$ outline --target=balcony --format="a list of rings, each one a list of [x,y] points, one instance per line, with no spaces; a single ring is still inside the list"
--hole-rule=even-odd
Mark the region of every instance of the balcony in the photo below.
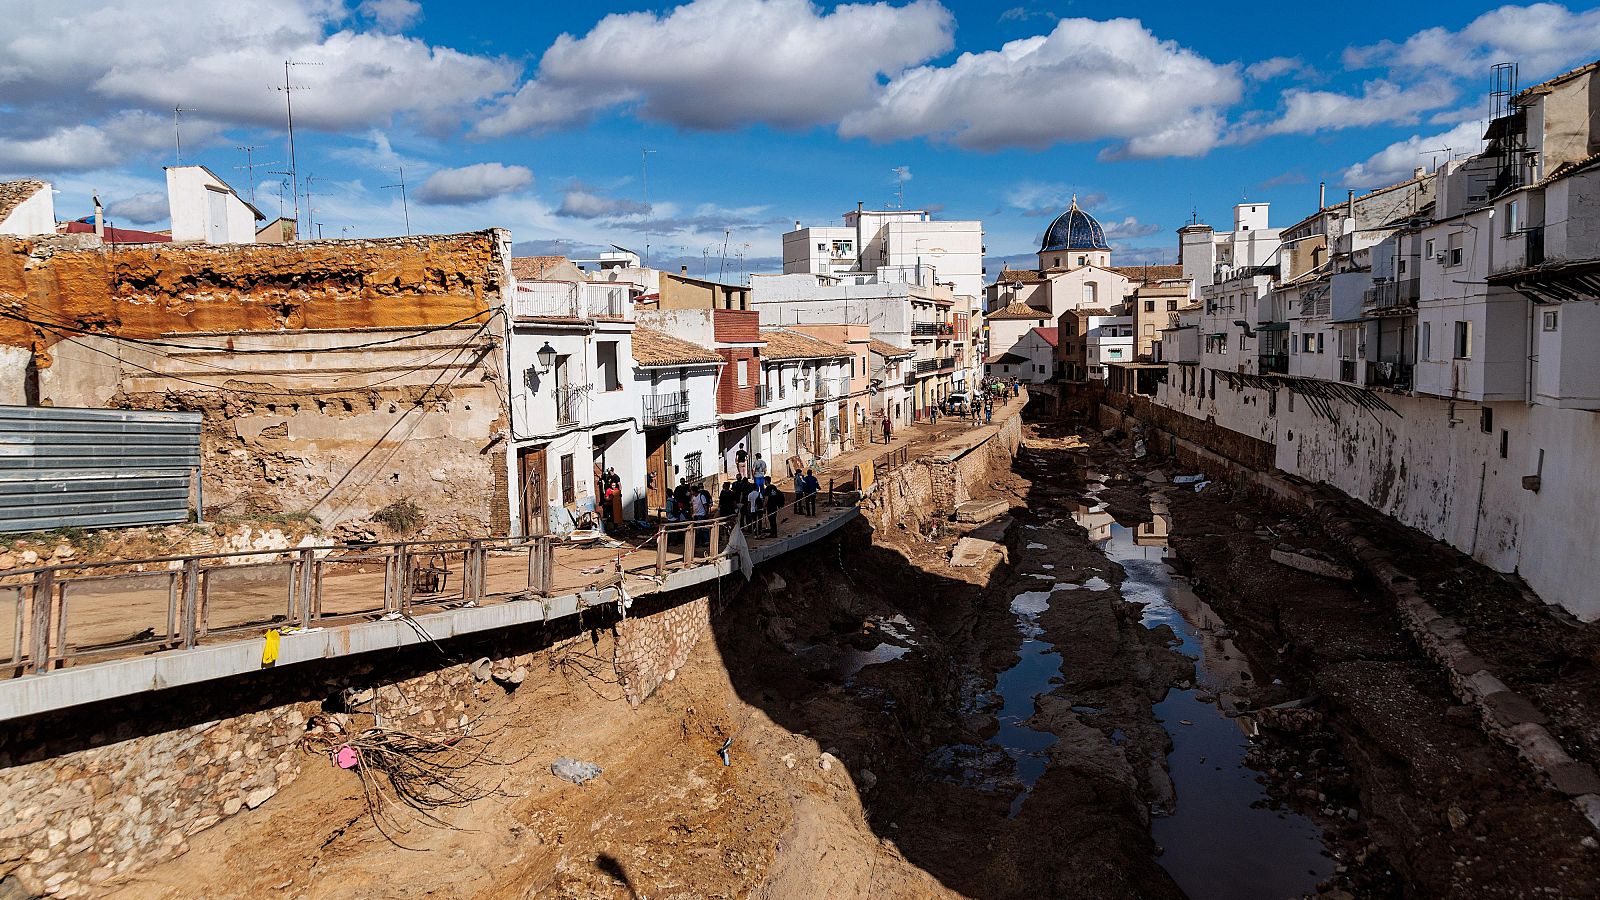
[[[670,393],[647,396],[643,398],[643,427],[660,427],[679,424],[689,419],[689,395],[687,391],[679,391]]]
[[[1284,352],[1271,352],[1258,354],[1259,373],[1263,375],[1272,374],[1287,374],[1288,364],[1288,354]],[[1180,362],[1195,361],[1179,359]]]
[[[950,370],[954,369],[956,365],[956,361],[955,357],[942,357],[937,360],[937,368],[940,370]]]
[[[1375,315],[1392,315],[1409,313],[1415,309],[1419,293],[1420,279],[1413,278],[1399,281],[1378,282],[1364,291],[1363,305]]]
[[[1408,362],[1388,361],[1378,361],[1367,366],[1367,385],[1373,387],[1387,388],[1393,390],[1410,391],[1413,386],[1414,365]]]
[[[832,383],[829,379],[818,378],[816,391],[814,395],[816,400],[825,400],[834,396],[834,387]]]
[[[583,401],[587,388],[583,386],[558,386],[554,393],[556,408],[556,417],[558,426],[576,425],[581,420]]]
[[[919,359],[913,361],[913,374],[920,375],[934,371],[937,366],[937,361],[933,359]]]

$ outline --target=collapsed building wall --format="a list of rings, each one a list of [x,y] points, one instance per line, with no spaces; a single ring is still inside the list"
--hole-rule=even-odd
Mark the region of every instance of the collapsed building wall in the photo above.
[[[201,499],[208,516],[311,514],[328,526],[362,520],[395,501],[410,500],[426,515],[425,535],[504,532],[509,524],[504,439],[507,419],[500,335],[509,251],[502,231],[458,235],[266,245],[168,245],[85,247],[72,241],[0,239],[0,346],[10,349],[0,357],[31,403],[60,406],[198,410],[203,413]]]

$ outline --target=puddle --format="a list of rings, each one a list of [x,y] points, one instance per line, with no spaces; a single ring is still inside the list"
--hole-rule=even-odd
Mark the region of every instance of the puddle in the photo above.
[[[1259,676],[1229,640],[1216,637],[1224,622],[1168,567],[1166,534],[1171,522],[1162,503],[1156,522],[1129,528],[1108,519],[1101,506],[1081,507],[1078,516],[1107,557],[1121,564],[1126,574],[1120,590],[1126,600],[1145,604],[1141,620],[1148,627],[1169,625],[1178,639],[1177,651],[1197,658],[1195,688],[1171,692],[1152,708],[1174,742],[1168,761],[1176,799],[1171,813],[1152,820],[1152,835],[1165,851],[1159,861],[1193,900],[1281,898],[1315,891],[1315,885],[1333,872],[1334,861],[1324,855],[1320,828],[1311,820],[1292,811],[1269,809],[1266,791],[1243,761],[1250,742],[1237,719],[1227,717],[1216,704],[1196,701],[1199,692],[1228,702],[1230,693]],[[1090,578],[1083,587],[1101,590],[1102,579]]]
[[[1031,542],[1026,545],[1026,549],[1033,550],[1038,550],[1049,549],[1047,544],[1036,542]]]
[[[847,650],[841,653],[829,670],[836,677],[849,679],[868,666],[885,663],[898,659],[909,652],[909,648],[885,643],[881,643],[871,650]]]

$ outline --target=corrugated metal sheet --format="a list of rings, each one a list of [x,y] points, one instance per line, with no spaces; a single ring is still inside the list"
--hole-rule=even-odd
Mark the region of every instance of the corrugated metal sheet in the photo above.
[[[0,406],[0,532],[27,532],[67,526],[106,527],[182,522],[189,520],[191,475],[198,466],[201,413]]]

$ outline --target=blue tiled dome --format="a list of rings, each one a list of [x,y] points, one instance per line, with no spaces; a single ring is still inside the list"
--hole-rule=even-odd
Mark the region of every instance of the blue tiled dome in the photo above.
[[[1099,222],[1092,216],[1079,208],[1074,197],[1070,209],[1057,217],[1045,232],[1040,252],[1075,250],[1110,250]]]

